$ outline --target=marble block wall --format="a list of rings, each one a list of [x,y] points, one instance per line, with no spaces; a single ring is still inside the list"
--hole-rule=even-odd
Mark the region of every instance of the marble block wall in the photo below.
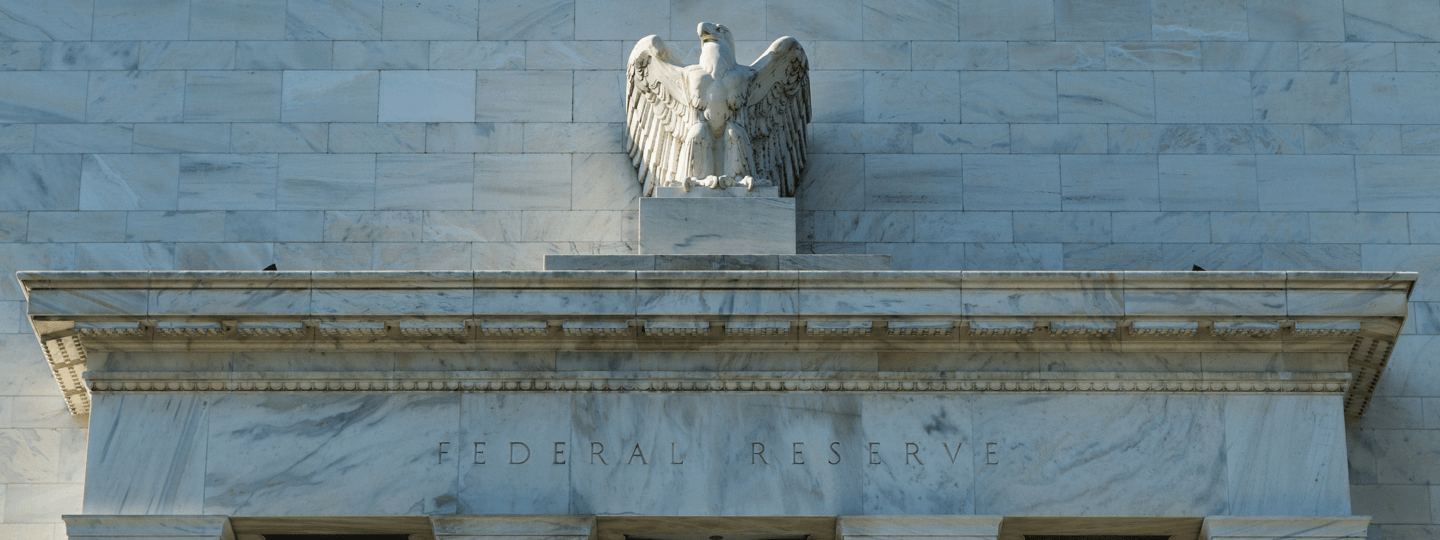
[[[1341,396],[1267,395],[930,394],[926,393],[690,394],[283,394],[134,393],[95,396],[84,510],[86,514],[209,514],[239,516],[415,515],[420,514],[542,514],[700,516],[970,515],[1070,516],[1349,515]]]
[[[782,34],[800,38],[811,58],[814,107],[809,173],[797,197],[799,252],[888,254],[898,269],[1034,269],[1399,270],[1422,271],[1409,323],[1368,417],[1350,425],[1352,495],[1356,512],[1375,516],[1374,535],[1406,540],[1440,535],[1440,313],[1440,0],[7,0],[0,0],[0,454],[0,538],[64,535],[57,516],[78,508],[87,420],[69,418],[22,316],[25,302],[12,274],[21,269],[291,269],[540,269],[544,253],[635,253],[638,185],[621,147],[623,58],[633,40],[653,32],[686,49],[700,19],[729,25],[747,61]]]

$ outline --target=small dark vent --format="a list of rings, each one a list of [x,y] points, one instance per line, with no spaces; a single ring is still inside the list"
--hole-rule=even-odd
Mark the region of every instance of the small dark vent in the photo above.
[[[1169,540],[1170,536],[1166,535],[1162,536],[1148,535],[1024,535],[1025,540]]]
[[[283,535],[266,534],[262,536],[267,540],[408,540],[408,535],[385,534],[381,535],[351,534],[317,534]]]

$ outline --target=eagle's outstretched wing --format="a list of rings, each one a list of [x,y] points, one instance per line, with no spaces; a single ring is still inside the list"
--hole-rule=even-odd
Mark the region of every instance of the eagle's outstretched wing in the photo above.
[[[644,196],[649,196],[663,180],[675,178],[678,171],[683,138],[694,121],[694,113],[688,102],[682,67],[677,57],[659,37],[652,35],[640,40],[633,49],[627,64],[626,99],[627,114],[626,147],[634,165],[638,168]]]
[[[752,176],[771,180],[780,188],[781,196],[789,197],[794,195],[806,158],[806,128],[810,118],[810,92],[808,74],[808,60],[798,41],[788,36],[775,41],[751,67],[756,73],[745,109],[746,128],[750,136],[753,153]]]

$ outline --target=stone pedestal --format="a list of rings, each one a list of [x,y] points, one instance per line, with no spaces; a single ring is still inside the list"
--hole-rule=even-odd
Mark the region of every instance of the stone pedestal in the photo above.
[[[796,254],[796,208],[794,198],[720,196],[716,197],[648,197],[640,199],[640,253],[645,254]],[[708,190],[718,192],[729,190]]]
[[[779,198],[779,187],[770,187],[757,187],[749,190],[744,187],[733,187],[722,189],[714,189],[702,187],[693,187],[688,191],[678,187],[656,187],[654,197],[659,198]]]
[[[797,254],[793,255],[545,255],[544,270],[626,270],[641,271],[658,270],[663,271],[718,270],[810,270],[823,271],[890,270],[890,255],[828,254]]]

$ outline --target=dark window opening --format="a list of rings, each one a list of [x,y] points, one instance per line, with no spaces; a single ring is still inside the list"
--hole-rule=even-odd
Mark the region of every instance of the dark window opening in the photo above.
[[[1024,535],[1025,540],[1168,540],[1172,537],[1168,535],[1063,535]]]
[[[291,534],[264,534],[263,537],[267,540],[408,540],[409,535],[399,534],[382,534],[378,535],[360,534],[301,534],[297,535]]]

